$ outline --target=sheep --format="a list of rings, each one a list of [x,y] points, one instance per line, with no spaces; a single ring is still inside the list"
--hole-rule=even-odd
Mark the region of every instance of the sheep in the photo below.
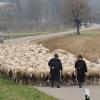
[[[67,66],[65,66],[67,67],[63,69],[61,77],[63,81],[64,85],[71,85],[73,80],[73,74],[75,71],[73,67]],[[75,80],[74,82],[76,82]]]
[[[89,68],[88,67],[88,71],[87,76],[86,74],[88,84],[95,84],[93,83],[98,84],[100,76],[99,75],[99,71],[96,67],[95,65],[93,68],[93,66]]]
[[[75,70],[74,66],[76,59],[75,55],[72,54],[64,50],[60,49],[55,50],[52,52],[48,51],[50,50],[46,48],[41,44],[40,45],[24,42],[26,43],[16,44],[4,44],[0,45],[0,71],[1,75],[2,75],[9,78],[12,81],[18,83],[22,83],[32,85],[39,85],[41,86],[48,85],[50,81],[50,77],[49,73],[50,69],[49,70],[48,62],[53,56],[56,52],[58,54],[60,59],[61,59],[63,67],[63,69],[61,77],[61,83],[64,84],[68,85],[77,84],[76,76],[75,74]],[[86,76],[87,76],[86,80],[91,83],[91,84],[95,82],[97,85],[100,81],[100,69],[99,64],[91,63],[91,62],[84,58],[85,62],[86,61],[88,68],[88,72]]]
[[[45,68],[40,68],[38,69],[37,67],[35,74],[36,79],[37,78],[38,85],[42,86],[46,85],[49,79],[49,69]]]
[[[26,73],[28,80],[28,84],[31,85],[35,84],[36,82],[35,72],[36,70],[31,67],[29,67],[26,69]]]

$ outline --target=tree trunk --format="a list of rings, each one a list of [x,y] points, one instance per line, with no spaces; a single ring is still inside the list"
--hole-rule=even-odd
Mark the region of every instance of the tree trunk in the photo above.
[[[77,35],[80,35],[80,26],[78,24],[77,29]]]

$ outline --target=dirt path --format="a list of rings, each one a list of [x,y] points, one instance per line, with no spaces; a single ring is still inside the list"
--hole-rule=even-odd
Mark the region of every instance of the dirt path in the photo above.
[[[90,100],[100,100],[100,86],[89,86],[81,88],[78,88],[78,86],[71,86],[67,87],[68,86],[59,88],[43,87],[34,87],[37,89],[47,94],[57,98],[59,100],[85,100],[85,91],[84,93],[86,87],[87,88],[90,90],[90,94],[91,96]]]
[[[54,33],[43,35],[34,36],[30,36],[26,37],[13,39],[7,40],[6,39],[5,43],[20,43],[28,41],[27,42],[38,40],[45,39],[47,39],[53,37],[60,36],[68,34],[73,34],[77,31],[75,30],[71,30],[73,31],[62,32],[58,33]],[[93,26],[83,29],[80,30],[82,31],[91,30],[100,28],[100,25],[96,24],[91,25]]]

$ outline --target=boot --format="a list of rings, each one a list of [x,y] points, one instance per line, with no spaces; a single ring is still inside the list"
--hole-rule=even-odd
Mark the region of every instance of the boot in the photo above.
[[[82,84],[83,83],[79,82],[79,88],[82,88]]]
[[[60,85],[58,80],[57,84],[57,88],[60,88]]]
[[[54,85],[54,81],[51,82],[51,86],[53,89]]]

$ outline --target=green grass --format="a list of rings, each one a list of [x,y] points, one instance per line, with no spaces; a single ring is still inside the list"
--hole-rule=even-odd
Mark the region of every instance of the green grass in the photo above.
[[[23,85],[17,85],[19,84],[12,83],[8,80],[0,77],[0,100],[58,100],[45,94],[40,92],[40,91],[37,90],[32,87]]]
[[[11,39],[11,35],[12,35],[12,39],[17,38],[25,37],[29,36],[40,35],[45,35],[49,33],[52,33],[50,32],[19,32],[11,33],[13,32],[9,32],[4,34],[5,40],[7,39]],[[100,35],[100,29],[94,29],[96,30],[86,31],[81,32],[81,35],[88,35],[90,36],[93,35],[91,36]],[[74,29],[71,28],[66,29],[68,30],[62,30],[65,31],[70,31]],[[55,33],[55,32],[54,31],[54,33]],[[75,34],[76,34],[76,33],[75,32]],[[68,35],[67,34],[67,36],[68,36]]]
[[[11,39],[11,35],[12,37],[12,39],[17,38],[25,37],[29,36],[40,35],[44,34],[44,35],[49,33],[47,32],[37,32],[35,33],[5,33],[4,35],[5,41],[7,39]]]
[[[95,36],[100,35],[100,29],[95,29],[97,30],[94,30],[84,31],[80,33],[83,35]]]

